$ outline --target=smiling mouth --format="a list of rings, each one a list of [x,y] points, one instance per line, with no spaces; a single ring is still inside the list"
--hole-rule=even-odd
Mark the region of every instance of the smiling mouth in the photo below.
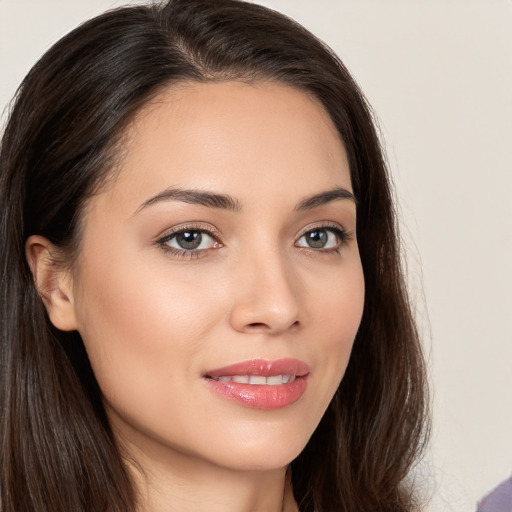
[[[285,358],[272,361],[261,359],[256,359],[244,361],[208,371],[203,376],[216,381],[255,385],[279,385],[291,383],[298,377],[306,376],[310,371],[309,365],[297,359],[291,358]]]
[[[233,382],[242,384],[259,385],[280,385],[290,383],[296,380],[296,375],[277,375],[265,377],[264,375],[235,375],[231,376],[208,377],[214,380],[224,382]]]
[[[272,361],[255,359],[212,370],[202,375],[210,389],[223,398],[245,407],[269,410],[280,409],[291,405],[299,400],[305,392],[308,384],[310,369],[308,365],[296,359],[283,359]]]

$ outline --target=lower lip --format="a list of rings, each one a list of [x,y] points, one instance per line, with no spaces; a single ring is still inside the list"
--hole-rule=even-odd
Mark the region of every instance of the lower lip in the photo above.
[[[206,378],[207,383],[212,390],[223,397],[249,408],[270,410],[283,408],[296,402],[301,398],[305,391],[307,386],[307,376],[298,377],[292,382],[279,385],[254,385],[214,380],[210,378]]]

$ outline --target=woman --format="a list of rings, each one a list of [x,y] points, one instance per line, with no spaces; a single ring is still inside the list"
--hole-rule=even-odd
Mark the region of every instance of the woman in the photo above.
[[[401,273],[397,232],[386,168],[368,106],[343,64],[307,31],[285,17],[260,6],[228,0],[172,0],[164,5],[118,9],[93,19],[64,37],[39,61],[22,84],[3,138],[1,152],[2,264],[1,511],[273,511],[408,511],[417,509],[413,491],[404,480],[425,439],[425,382],[422,356]]]

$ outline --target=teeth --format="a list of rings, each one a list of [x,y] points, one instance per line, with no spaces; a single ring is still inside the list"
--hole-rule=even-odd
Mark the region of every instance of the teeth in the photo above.
[[[286,384],[294,381],[296,377],[295,375],[281,375],[271,376],[267,377],[258,375],[238,375],[234,376],[221,376],[213,379],[218,381],[229,382],[242,383],[254,385],[277,385]]]
[[[232,377],[232,381],[238,383],[249,383],[250,381],[250,379],[248,375],[244,375],[242,376],[234,376]]]
[[[258,385],[263,385],[267,384],[267,378],[263,376],[255,376],[251,375],[249,379],[249,383],[251,384]]]
[[[275,376],[271,376],[266,378],[266,383],[269,385],[279,385],[283,383],[283,377],[285,376],[279,375]]]

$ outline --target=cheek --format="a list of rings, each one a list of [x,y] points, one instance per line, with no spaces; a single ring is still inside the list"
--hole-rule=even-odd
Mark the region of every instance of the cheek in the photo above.
[[[361,265],[359,259],[355,259],[351,264],[341,270],[339,278],[324,281],[323,293],[318,292],[316,297],[311,302],[313,309],[311,315],[315,320],[315,325],[319,365],[324,369],[324,386],[330,388],[332,395],[336,390],[347,367],[354,340],[361,321],[364,304],[364,279]]]
[[[89,267],[83,269],[87,279],[82,281],[77,303],[80,331],[95,374],[106,400],[123,409],[137,407],[137,402],[148,401],[147,405],[162,399],[162,389],[169,389],[186,376],[207,335],[219,318],[217,310],[220,306],[215,297],[207,298],[213,291],[205,290],[178,275],[170,275],[165,266],[154,265],[150,259],[144,260],[144,264],[133,260],[119,258],[115,260],[104,257],[89,262]]]
[[[351,275],[349,279],[345,279],[344,284],[332,288],[331,299],[324,304],[324,322],[322,326],[325,330],[326,339],[332,344],[332,350],[326,350],[325,354],[340,352],[345,353],[351,350],[352,345],[361,321],[364,304],[364,281],[361,272]]]
[[[309,297],[308,302],[311,309],[310,317],[317,327],[323,329],[327,338],[335,344],[337,340],[353,339],[360,323],[364,304],[364,278],[361,264],[357,250],[353,248],[346,256],[346,260],[335,269],[328,268],[322,271],[318,270],[315,274],[311,272],[304,286],[304,291]]]

